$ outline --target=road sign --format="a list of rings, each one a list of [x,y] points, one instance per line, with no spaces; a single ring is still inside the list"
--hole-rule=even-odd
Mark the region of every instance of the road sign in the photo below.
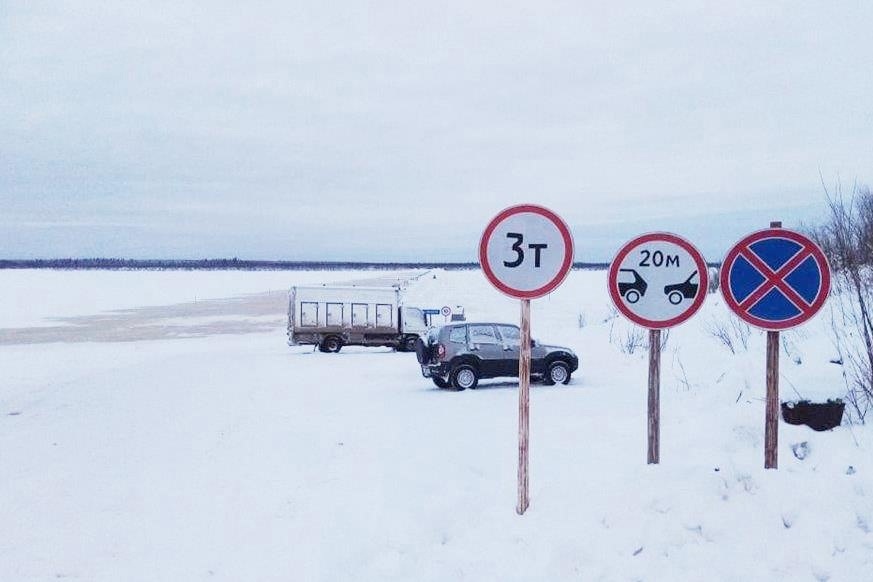
[[[720,286],[727,306],[743,320],[756,327],[771,331],[785,330],[801,324],[813,317],[825,303],[830,289],[830,270],[824,253],[811,239],[794,231],[778,228],[771,228],[752,233],[741,240],[728,252],[722,266],[720,277]]]
[[[540,206],[526,204],[506,208],[490,221],[481,238],[479,246],[479,261],[485,275],[498,290],[521,301],[521,313],[519,365],[518,496],[517,513],[523,516],[529,505],[529,393],[531,362],[530,317],[530,300],[546,295],[563,282],[572,267],[574,248],[572,236],[565,222],[553,212]]]
[[[451,316],[452,312],[451,308],[448,306],[443,306],[441,309],[441,313],[444,317],[449,318],[447,317]]]
[[[565,222],[553,212],[540,206],[527,204],[510,207],[500,212],[487,226],[480,241],[479,250],[479,261],[488,280],[503,293],[519,299],[533,299],[546,295],[562,283],[572,267],[574,248],[572,236]]]
[[[708,285],[708,270],[703,256],[692,244],[677,235],[659,232],[642,235],[628,242],[619,250],[611,264],[608,276],[608,287],[613,303],[623,315],[638,325],[650,329],[666,329],[687,321],[702,305],[706,296]]]

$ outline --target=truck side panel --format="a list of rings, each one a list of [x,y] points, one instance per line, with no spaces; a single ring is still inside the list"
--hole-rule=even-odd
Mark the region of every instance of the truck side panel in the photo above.
[[[292,289],[289,305],[288,330],[289,345],[317,345],[327,336],[338,336],[345,345],[378,345],[397,346],[402,337],[399,327],[399,290],[391,288],[323,287],[296,287]]]

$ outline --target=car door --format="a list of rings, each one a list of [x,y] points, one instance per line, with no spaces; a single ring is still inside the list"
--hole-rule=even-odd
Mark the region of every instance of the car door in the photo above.
[[[498,337],[494,326],[489,324],[476,324],[468,326],[468,334],[469,350],[480,359],[480,377],[494,377],[503,375],[502,363],[504,358],[502,345]]]
[[[500,336],[503,353],[503,360],[501,364],[503,376],[518,376],[520,355],[520,331],[518,327],[511,325],[497,325],[497,329]]]

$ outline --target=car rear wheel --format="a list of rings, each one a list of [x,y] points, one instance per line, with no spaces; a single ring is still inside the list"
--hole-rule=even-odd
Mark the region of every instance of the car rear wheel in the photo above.
[[[457,390],[474,389],[477,387],[479,377],[477,371],[473,366],[466,364],[462,364],[456,368],[452,374],[452,384]]]
[[[449,383],[445,381],[441,378],[433,375],[432,379],[433,383],[439,388],[447,388],[451,385]]]
[[[549,367],[545,379],[545,383],[549,385],[562,384],[566,385],[570,381],[571,373],[569,367],[565,361],[554,361]]]

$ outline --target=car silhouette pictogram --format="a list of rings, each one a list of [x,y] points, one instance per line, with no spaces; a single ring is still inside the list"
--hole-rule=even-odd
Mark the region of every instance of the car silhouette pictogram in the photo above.
[[[639,274],[635,269],[619,269],[620,272],[624,272],[631,273],[635,280],[631,282],[618,282],[619,295],[624,298],[627,302],[633,304],[640,300],[639,299],[645,295],[648,285],[644,279]]]
[[[669,302],[674,305],[678,305],[685,299],[693,299],[697,294],[699,286],[698,283],[692,283],[691,280],[699,273],[696,269],[684,282],[676,284],[668,285],[664,287],[664,292],[668,297]]]

